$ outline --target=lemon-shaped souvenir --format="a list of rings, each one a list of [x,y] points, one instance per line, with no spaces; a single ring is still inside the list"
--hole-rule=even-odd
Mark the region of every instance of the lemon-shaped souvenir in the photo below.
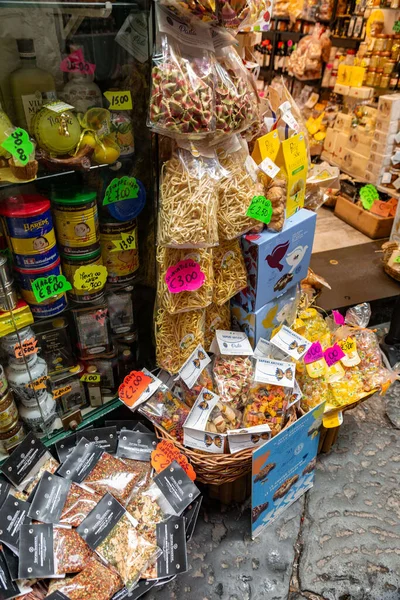
[[[93,159],[96,163],[101,164],[112,164],[119,158],[120,154],[120,148],[111,137],[106,137],[101,140],[101,144],[96,145],[95,150],[93,155]]]
[[[12,124],[5,112],[0,109],[0,144],[6,140],[11,133],[13,128]],[[5,157],[11,155],[0,145],[0,156]],[[8,134],[6,133],[8,130]]]
[[[44,106],[35,114],[32,120],[32,130],[39,146],[53,155],[64,155],[73,153],[80,139],[81,132],[81,128],[77,118],[70,110],[66,110],[60,113],[58,113]]]

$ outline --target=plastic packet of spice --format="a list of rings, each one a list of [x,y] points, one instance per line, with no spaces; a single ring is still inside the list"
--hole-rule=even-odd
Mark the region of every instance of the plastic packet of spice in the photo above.
[[[56,472],[59,464],[52,456],[44,444],[30,432],[12,453],[10,457],[4,462],[1,468],[2,472],[13,485],[20,491],[25,491],[28,495],[32,492],[44,471]]]
[[[71,481],[45,471],[36,488],[28,513],[29,517],[33,520],[45,523],[58,523],[62,514],[63,508],[71,486]]]
[[[18,555],[14,552],[7,546],[4,543],[1,547],[3,557],[6,563],[12,581],[18,581],[18,571],[19,559]]]
[[[59,460],[62,464],[76,446],[76,434],[74,433],[61,440],[55,444]]]
[[[0,542],[5,544],[14,552],[18,554],[20,531],[23,524],[30,523],[30,519],[28,513],[30,507],[30,503],[18,499],[11,495],[9,495],[0,510]]]
[[[112,456],[103,450],[93,442],[89,442],[83,437],[78,443],[74,450],[60,468],[58,474],[77,483],[83,483],[90,488],[102,496],[108,491],[123,504],[125,504],[138,480],[139,475],[133,468],[116,457]]]
[[[0,508],[4,503],[9,494],[11,488],[11,484],[5,480],[1,475],[0,477]]]
[[[158,488],[154,488],[152,481],[148,480],[148,482],[140,489],[136,487],[126,507],[129,514],[134,518],[137,523],[137,532],[141,535],[148,541],[154,544],[157,542],[156,531],[156,524],[166,519],[168,515],[166,515],[158,504],[157,499],[160,495]]]
[[[150,493],[154,493],[157,502],[164,514],[174,516],[180,516],[187,507],[200,495],[200,491],[179,464],[174,460],[169,466],[154,477],[153,484],[149,490]]]
[[[200,496],[186,508],[183,514],[186,520],[185,528],[186,532],[186,540],[188,543],[191,539],[195,530],[202,502],[202,497]]]
[[[137,600],[149,591],[156,583],[156,581],[141,579],[130,591],[125,587],[119,591],[113,596],[111,600]]]
[[[168,519],[155,525],[157,546],[162,549],[162,554],[158,557],[157,562],[144,573],[143,577],[150,580],[155,579],[159,580],[183,573],[188,570],[188,564],[186,544],[186,530],[184,517],[169,517]]]
[[[81,524],[78,528],[78,532],[88,544],[102,559],[115,568],[120,575],[126,587],[130,590],[137,582],[141,574],[156,560],[160,553],[160,549],[140,536],[136,528],[137,522],[123,507],[120,503],[107,493],[95,508]]]
[[[9,571],[7,563],[4,556],[3,549],[0,549],[0,596],[2,600],[8,600],[16,597],[20,595],[21,591],[19,585],[13,580]]]
[[[146,417],[153,423],[165,431],[179,442],[183,442],[183,425],[190,411],[189,407],[184,403],[164,384],[161,384],[153,396],[138,408],[139,412]]]
[[[117,430],[116,426],[110,426],[108,427],[96,428],[89,430],[81,431],[76,433],[76,441],[79,442],[83,437],[89,441],[89,442],[93,442],[98,446],[110,454],[115,454],[116,452],[118,440]]]

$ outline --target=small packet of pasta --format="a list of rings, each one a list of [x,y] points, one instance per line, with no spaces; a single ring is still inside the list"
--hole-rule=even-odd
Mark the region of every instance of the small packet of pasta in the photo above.
[[[182,443],[183,437],[183,425],[189,413],[189,407],[185,404],[163,383],[153,395],[153,396],[139,407],[139,412],[179,442]]]
[[[209,350],[215,336],[215,332],[217,329],[226,330],[230,330],[231,326],[231,313],[230,302],[228,301],[220,305],[213,303],[208,306],[205,311],[205,346],[206,350]]]
[[[219,246],[213,249],[214,286],[213,301],[216,305],[221,306],[247,286],[247,272],[239,240],[235,239],[225,242],[221,242]]]
[[[187,405],[192,407],[203,387],[213,391],[212,371],[210,367],[211,360],[203,347],[199,345],[183,365],[179,372],[180,379],[179,384],[183,399]]]

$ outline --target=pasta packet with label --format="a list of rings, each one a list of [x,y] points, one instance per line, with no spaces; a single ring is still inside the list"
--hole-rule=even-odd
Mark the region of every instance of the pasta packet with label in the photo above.
[[[230,302],[228,301],[220,305],[213,303],[208,306],[205,311],[205,349],[208,351],[215,336],[215,332],[217,329],[226,330],[230,330],[231,326],[231,313]]]
[[[183,439],[183,425],[190,411],[188,406],[184,403],[163,383],[153,395],[153,396],[139,407],[139,412],[146,417],[153,423],[162,429],[175,439],[181,443]]]

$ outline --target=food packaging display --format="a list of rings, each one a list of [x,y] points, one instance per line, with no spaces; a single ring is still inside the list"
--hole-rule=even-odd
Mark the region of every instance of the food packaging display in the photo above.
[[[139,407],[139,412],[174,438],[180,443],[183,439],[183,425],[189,413],[189,407],[185,404],[163,383],[153,395],[153,396]]]
[[[247,283],[247,275],[246,268],[239,240],[233,238],[233,240],[219,243],[221,244],[213,250],[213,264],[214,278],[213,301],[218,307],[226,303],[241,290],[245,288]]]

